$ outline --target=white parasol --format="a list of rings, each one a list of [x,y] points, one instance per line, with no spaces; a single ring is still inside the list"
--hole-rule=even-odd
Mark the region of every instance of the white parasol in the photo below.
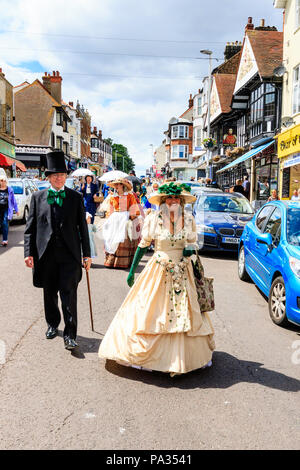
[[[78,168],[73,172],[71,176],[74,177],[90,176],[94,176],[94,174],[91,170],[84,168]]]
[[[105,182],[109,182],[113,181],[117,179],[124,178],[128,178],[129,175],[121,171],[117,170],[113,170],[105,173],[99,178],[100,181]]]

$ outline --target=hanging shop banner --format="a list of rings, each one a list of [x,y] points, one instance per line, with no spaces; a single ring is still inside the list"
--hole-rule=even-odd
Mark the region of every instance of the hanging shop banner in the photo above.
[[[278,135],[278,158],[282,158],[292,154],[300,152],[300,124]]]
[[[0,152],[9,157],[15,158],[15,146],[5,141],[0,138]]]

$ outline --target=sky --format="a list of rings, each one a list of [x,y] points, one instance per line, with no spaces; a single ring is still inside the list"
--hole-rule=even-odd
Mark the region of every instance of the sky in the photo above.
[[[187,109],[190,94],[195,95],[208,71],[208,58],[200,53],[200,49],[210,49],[213,53],[213,68],[223,63],[226,42],[242,41],[247,20],[250,15],[255,26],[259,26],[260,19],[265,19],[266,26],[275,26],[282,32],[282,10],[273,8],[273,0],[137,0],[52,0],[48,3],[37,0],[0,0],[1,21],[0,30],[0,66],[11,84],[15,86],[26,80],[32,83],[36,78],[41,79],[45,72],[59,71],[62,78],[62,97],[64,101],[80,102],[92,115],[92,126],[102,130],[104,138],[108,138],[127,147],[136,167],[137,174],[144,174],[153,162],[152,151],[161,144],[170,119],[174,116],[179,116]]]

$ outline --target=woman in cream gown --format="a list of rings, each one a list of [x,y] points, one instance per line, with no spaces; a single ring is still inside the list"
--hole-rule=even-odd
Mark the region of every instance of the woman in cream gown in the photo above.
[[[197,237],[195,221],[192,215],[179,210],[187,203],[196,200],[182,186],[172,184],[160,187],[160,193],[149,198],[150,203],[160,205],[160,210],[151,212],[145,219],[140,243],[133,264],[140,259],[147,248],[155,239],[155,252],[129,292],[111,324],[100,346],[99,357],[114,360],[121,364],[138,368],[167,372],[173,376],[211,365],[212,353],[215,347],[213,338],[214,330],[208,314],[200,312],[194,278],[193,270],[188,247],[196,243]],[[129,286],[133,283],[135,265],[128,276]],[[180,189],[175,189],[179,194],[172,194],[175,186]]]

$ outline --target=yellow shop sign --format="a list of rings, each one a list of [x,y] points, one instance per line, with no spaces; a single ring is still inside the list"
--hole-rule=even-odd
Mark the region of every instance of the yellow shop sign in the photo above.
[[[278,135],[278,157],[280,158],[285,157],[294,153],[300,152],[300,124]]]

